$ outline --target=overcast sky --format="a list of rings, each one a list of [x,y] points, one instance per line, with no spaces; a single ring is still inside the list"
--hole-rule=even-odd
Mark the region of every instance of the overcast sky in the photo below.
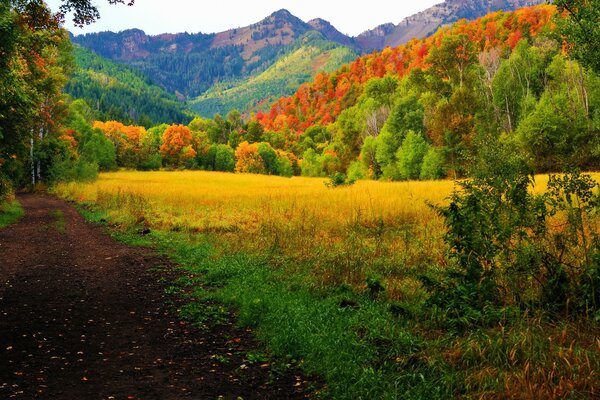
[[[133,8],[122,5],[108,5],[108,0],[93,0],[100,10],[101,18],[98,22],[82,29],[73,27],[68,18],[66,26],[73,34],[102,31],[119,31],[132,28],[139,28],[150,34],[187,32],[192,33],[212,33],[245,26],[259,21],[273,12],[283,8],[305,21],[318,17],[328,20],[342,33],[355,36],[366,30],[387,22],[398,23],[405,17],[425,9],[444,0],[416,0],[412,1],[390,0],[369,0],[363,1],[339,0],[236,0],[212,0],[207,2],[199,0],[136,0]],[[60,0],[45,0],[52,10],[56,11],[61,2]]]

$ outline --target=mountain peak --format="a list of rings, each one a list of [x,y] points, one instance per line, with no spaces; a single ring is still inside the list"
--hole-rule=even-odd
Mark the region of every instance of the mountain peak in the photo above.
[[[354,40],[350,37],[343,34],[336,29],[330,22],[320,18],[314,18],[306,23],[313,29],[319,32],[327,39],[334,42],[345,45],[349,47],[355,47]]]
[[[274,12],[269,16],[273,18],[283,19],[287,19],[291,17],[293,17],[295,16],[286,9],[281,9],[279,10]]]

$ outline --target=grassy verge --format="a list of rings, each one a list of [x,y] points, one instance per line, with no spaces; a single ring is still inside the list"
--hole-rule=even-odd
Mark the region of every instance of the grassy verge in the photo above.
[[[3,228],[9,225],[14,223],[24,216],[24,211],[20,204],[15,200],[3,203],[0,203],[0,228]]]
[[[513,267],[541,266],[533,256],[541,248],[553,252],[553,241],[535,242],[503,253],[493,261],[507,266],[498,269],[493,290],[459,281],[461,274],[452,276],[458,262],[447,254],[443,222],[424,202],[438,204],[453,186],[447,182],[410,182],[402,183],[358,182],[354,187],[327,189],[322,180],[200,173],[120,173],[103,175],[97,183],[60,186],[61,196],[90,204],[88,218],[110,223],[119,239],[129,243],[155,246],[188,270],[184,278],[170,289],[193,294],[181,314],[201,325],[226,313],[235,312],[240,324],[253,327],[270,355],[299,364],[307,373],[319,375],[326,385],[317,392],[321,397],[342,399],[393,398],[597,398],[600,366],[599,322],[593,315],[572,312],[576,304],[566,301],[567,308],[548,311],[546,300],[561,293],[567,278],[542,269],[535,273]],[[559,230],[561,219],[549,226],[549,234],[569,234]],[[599,287],[593,277],[574,289]],[[494,300],[481,303],[474,301],[489,293]],[[587,299],[565,289],[566,298]],[[136,234],[140,229],[151,230],[149,236]],[[581,248],[576,240],[568,252]],[[491,213],[482,211],[476,221]],[[571,275],[579,272],[565,265]],[[505,258],[518,255],[515,263]]]
[[[183,316],[194,319],[199,325],[225,311],[220,307],[206,304],[223,304],[236,312],[240,325],[252,327],[270,354],[301,366],[306,373],[321,376],[326,385],[316,393],[317,397],[343,399],[444,399],[456,397],[505,398],[520,398],[529,392],[534,397],[542,393],[548,398],[593,398],[600,361],[593,325],[571,321],[556,323],[535,315],[511,315],[497,325],[461,332],[444,329],[444,315],[436,316],[422,305],[388,300],[372,280],[362,291],[348,285],[314,286],[307,266],[298,266],[294,275],[276,266],[286,261],[272,259],[272,255],[222,251],[216,235],[155,230],[142,238],[134,228],[115,231],[116,238],[133,245],[151,245],[169,256],[183,267],[192,279],[179,283],[196,287],[188,305],[182,309]],[[109,216],[89,205],[81,210],[87,218],[96,222],[109,220]]]

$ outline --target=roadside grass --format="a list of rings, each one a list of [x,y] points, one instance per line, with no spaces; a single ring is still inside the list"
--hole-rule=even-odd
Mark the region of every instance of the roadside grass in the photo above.
[[[496,324],[459,331],[448,329],[446,322],[453,310],[427,307],[428,293],[419,282],[424,273],[434,277],[446,268],[443,227],[422,200],[434,197],[443,200],[451,185],[446,181],[428,186],[364,183],[361,188],[325,189],[322,180],[283,181],[278,178],[198,173],[160,175],[125,173],[104,175],[96,185],[71,185],[56,189],[63,197],[88,201],[81,210],[89,220],[109,224],[118,239],[130,244],[154,246],[183,267],[187,276],[172,286],[196,287],[181,315],[201,325],[208,319],[234,311],[241,326],[250,326],[265,346],[266,353],[300,365],[306,373],[320,376],[326,385],[315,392],[316,397],[346,399],[545,398],[594,398],[599,391],[600,351],[598,324],[590,320],[562,319],[523,311],[500,316]],[[190,194],[185,194],[183,179],[190,179]],[[210,213],[208,221],[193,219]],[[141,229],[150,229],[149,234],[139,235]],[[277,187],[277,196],[268,193]],[[227,187],[242,184],[243,189]],[[242,222],[236,229],[235,220]]]
[[[0,203],[0,228],[3,228],[18,221],[18,220],[24,216],[24,211],[20,204],[19,204],[17,200],[13,200],[8,202]]]

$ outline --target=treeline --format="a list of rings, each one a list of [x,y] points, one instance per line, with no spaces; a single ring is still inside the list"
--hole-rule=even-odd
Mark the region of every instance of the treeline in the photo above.
[[[171,131],[166,125],[152,128],[138,137],[147,135],[152,147],[130,143],[138,152],[152,158],[152,164],[142,157],[136,163],[124,162],[117,154],[116,165],[144,169],[165,167],[261,173],[281,175],[328,176],[347,173],[349,179],[377,179],[392,180],[456,178],[468,175],[487,148],[499,143],[513,148],[537,172],[560,171],[569,168],[600,169],[600,75],[576,61],[569,59],[559,35],[552,30],[555,8],[541,5],[511,13],[496,13],[471,23],[462,22],[424,41],[428,46],[420,58],[401,58],[402,64],[413,63],[410,71],[403,74],[394,69],[380,77],[363,74],[361,85],[337,79],[357,68],[359,61],[330,75],[320,74],[313,84],[303,86],[294,97],[279,101],[274,109],[285,103],[291,104],[271,121],[270,117],[258,115],[244,122],[237,111],[230,112],[225,119],[217,114],[214,119],[197,118],[184,128],[168,152],[162,147],[171,141]],[[335,101],[337,111],[305,127],[300,119],[291,125],[292,116],[310,115],[311,99],[319,99],[329,105],[326,94],[318,86],[342,91]],[[107,129],[103,129],[106,136],[112,139],[116,149],[125,149]],[[485,45],[473,39],[473,35],[485,37]],[[137,137],[121,133],[121,137],[135,141]],[[383,60],[377,53],[369,60]],[[415,42],[409,48],[420,48]],[[400,49],[385,51],[403,53]],[[365,65],[375,68],[368,60]],[[391,70],[383,64],[383,70]]]
[[[199,169],[213,171],[257,173],[287,176],[298,175],[300,171],[298,158],[294,154],[274,147],[267,141],[259,142],[263,134],[259,124],[255,122],[244,124],[238,111],[230,112],[225,119],[219,116],[214,119],[195,118],[188,125],[174,124],[162,124],[147,129],[142,126],[128,125],[115,121],[99,122],[92,118],[93,112],[83,100],[78,100],[71,103],[69,110],[69,117],[65,123],[67,135],[79,154],[82,161],[93,165],[97,165],[100,171],[109,171],[121,168],[144,170],[173,169]]]

